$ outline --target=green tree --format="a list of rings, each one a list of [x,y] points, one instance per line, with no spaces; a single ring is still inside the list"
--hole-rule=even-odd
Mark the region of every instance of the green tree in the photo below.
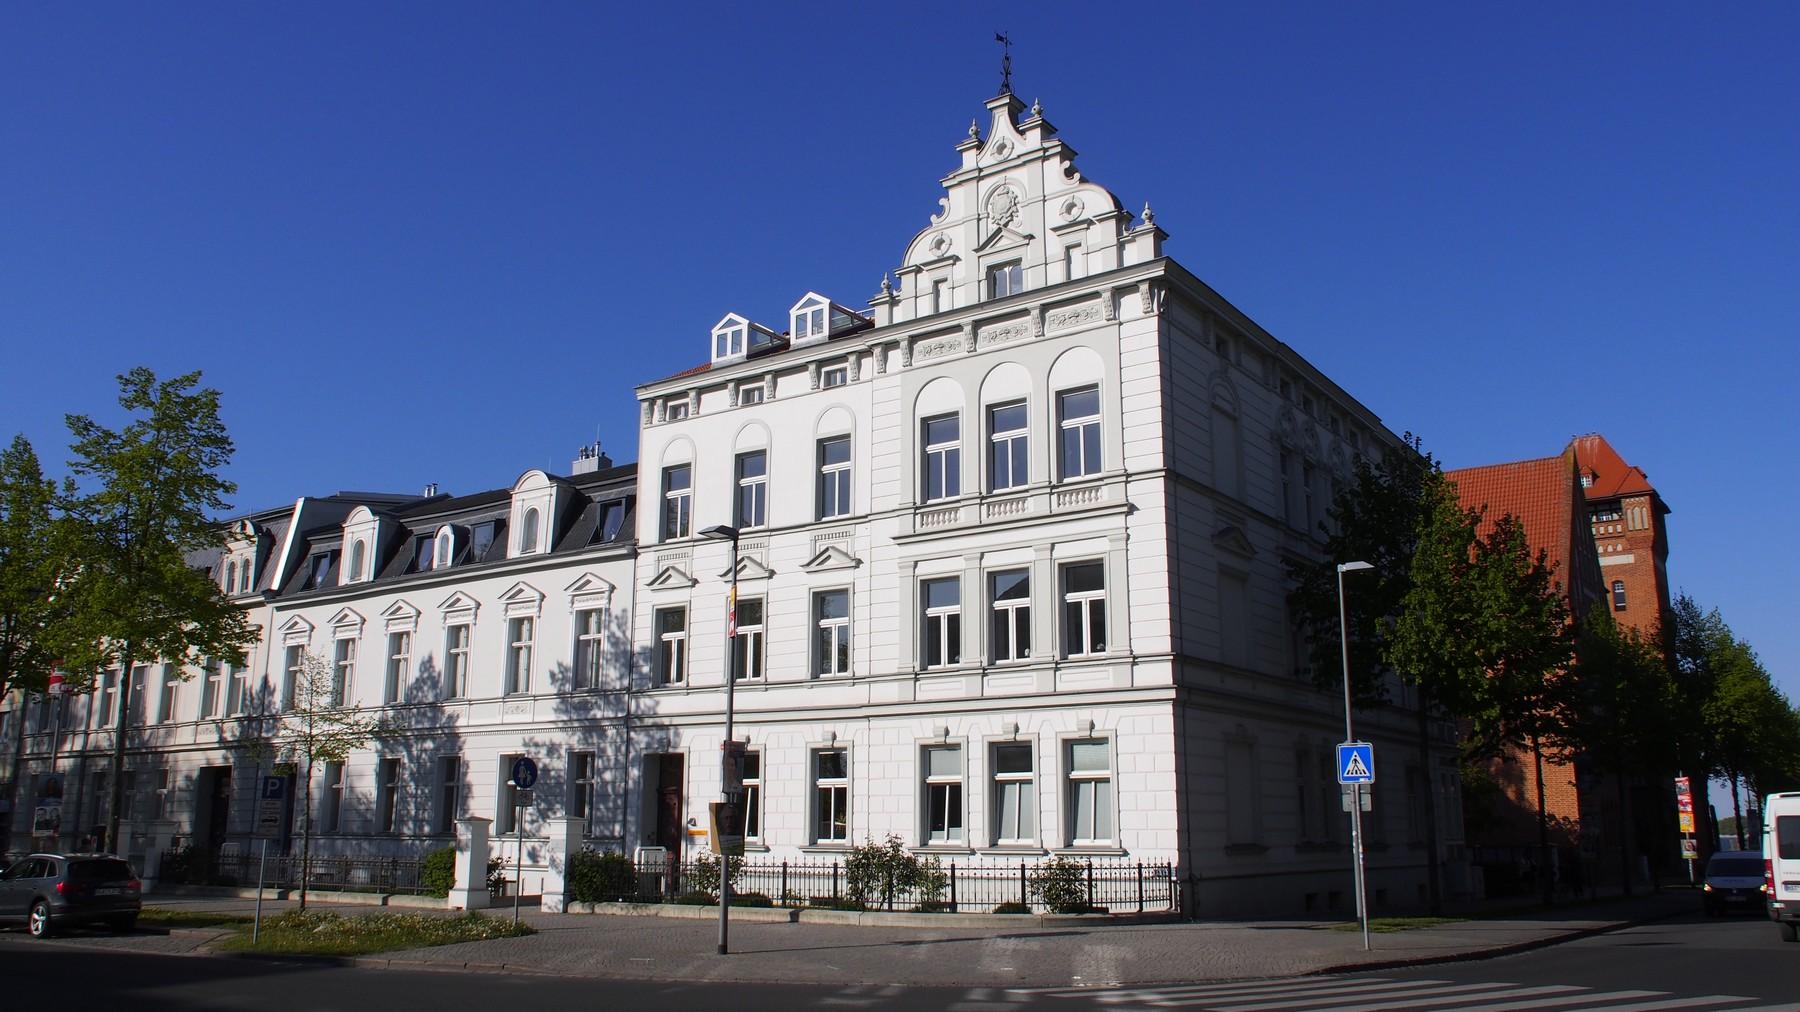
[[[110,779],[111,797],[104,847],[120,849],[124,755],[134,666],[158,659],[181,667],[201,657],[239,658],[256,637],[241,610],[227,601],[208,574],[190,563],[192,556],[223,545],[224,529],[214,521],[236,486],[219,475],[234,449],[219,416],[219,392],[198,386],[199,372],[163,381],[141,366],[119,377],[120,404],[132,419],[116,432],[83,415],[66,416],[73,437],[71,470],[87,487],[69,503],[69,512],[79,525],[80,570],[70,589],[76,611],[75,666],[90,672],[115,667],[120,674]]]
[[[299,907],[305,910],[310,872],[310,842],[313,831],[313,772],[318,763],[345,763],[353,752],[387,729],[379,720],[346,700],[349,687],[338,683],[332,661],[309,651],[302,653],[289,700],[281,713],[265,721],[242,739],[247,750],[260,762],[293,766],[301,788],[300,809],[301,862]]]

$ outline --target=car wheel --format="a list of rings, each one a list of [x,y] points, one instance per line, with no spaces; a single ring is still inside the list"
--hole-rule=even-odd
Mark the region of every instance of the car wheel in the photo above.
[[[1778,927],[1781,939],[1786,942],[1791,942],[1800,941],[1800,926],[1793,922],[1778,922]]]
[[[115,933],[128,933],[134,931],[138,920],[138,914],[130,914],[126,915],[120,915],[108,918],[107,924]]]
[[[31,936],[37,938],[49,937],[52,932],[52,921],[50,909],[45,901],[39,900],[32,905],[28,917],[28,931]]]

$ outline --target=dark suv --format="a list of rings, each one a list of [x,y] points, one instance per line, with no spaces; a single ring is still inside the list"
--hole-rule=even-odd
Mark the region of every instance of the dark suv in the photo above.
[[[110,854],[30,854],[0,873],[0,923],[23,922],[33,937],[47,937],[59,926],[102,921],[118,932],[134,929],[141,909],[141,882],[126,861]]]

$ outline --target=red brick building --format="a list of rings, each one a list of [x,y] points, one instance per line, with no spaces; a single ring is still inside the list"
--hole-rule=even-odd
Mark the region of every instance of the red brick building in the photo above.
[[[1635,629],[1654,641],[1670,607],[1670,591],[1667,573],[1668,540],[1664,519],[1670,510],[1640,468],[1627,464],[1602,435],[1589,433],[1572,441],[1589,515],[1590,526],[1607,592],[1607,603],[1620,625]]]

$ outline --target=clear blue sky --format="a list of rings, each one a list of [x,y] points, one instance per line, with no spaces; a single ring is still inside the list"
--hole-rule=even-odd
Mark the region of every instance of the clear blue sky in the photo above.
[[[860,306],[928,217],[958,141],[998,84],[996,29],[1013,34],[1018,92],[1040,98],[1085,171],[1135,208],[1152,200],[1174,256],[1451,467],[1554,454],[1573,433],[1599,430],[1648,473],[1673,508],[1671,576],[1755,645],[1791,694],[1800,695],[1796,536],[1784,506],[1796,501],[1795,332],[1800,315],[1800,8],[1790,4],[1373,5],[1017,5],[1005,17],[960,5],[39,4],[0,8],[0,436],[23,430],[54,465],[66,457],[65,410],[111,415],[114,374],[141,363],[167,374],[199,367],[223,391],[243,509],[341,489],[470,491],[509,484],[526,467],[564,468],[578,445],[598,435],[618,460],[635,458],[634,385],[705,359],[707,328],[730,309],[773,323],[808,288]]]

